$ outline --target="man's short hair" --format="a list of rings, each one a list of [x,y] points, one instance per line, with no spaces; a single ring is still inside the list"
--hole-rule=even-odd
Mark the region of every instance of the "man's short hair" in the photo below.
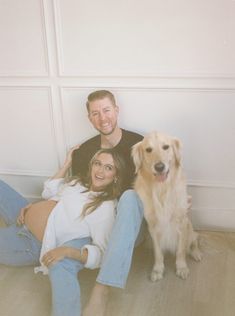
[[[88,113],[89,113],[89,106],[90,102],[97,101],[95,100],[100,100],[105,98],[109,98],[109,99],[115,107],[116,103],[115,98],[113,94],[110,91],[106,90],[98,90],[93,92],[88,95],[86,105]]]

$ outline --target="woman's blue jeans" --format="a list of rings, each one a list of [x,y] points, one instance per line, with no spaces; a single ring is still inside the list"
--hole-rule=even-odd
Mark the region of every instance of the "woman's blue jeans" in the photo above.
[[[105,285],[124,288],[130,269],[133,251],[135,246],[138,241],[138,237],[140,230],[143,217],[143,207],[141,202],[134,190],[128,190],[124,192],[119,201],[117,215],[108,246],[104,256],[100,270],[96,281]],[[0,263],[4,264],[17,266],[38,264],[41,246],[41,243],[28,231],[26,227],[20,227],[16,226],[15,222],[21,208],[28,204],[28,201],[5,183],[0,180],[0,215],[10,227],[0,228]],[[64,315],[69,316],[80,315],[80,289],[77,277],[77,272],[83,268],[82,264],[75,260],[65,259],[50,267],[49,274],[52,288],[53,316],[60,316]],[[66,245],[76,248],[80,248],[91,241],[85,238],[69,241]]]
[[[4,182],[0,180],[0,215],[8,226],[6,227],[0,228],[0,264],[15,266],[31,265],[35,265],[39,264],[39,259],[41,247],[41,243],[32,235],[26,227],[20,227],[16,225],[16,219],[19,213],[20,209],[28,204],[28,201]],[[52,312],[53,316],[79,316],[81,312],[80,293],[80,288],[77,276],[77,273],[84,267],[79,261],[68,259],[64,259],[49,268],[49,275],[51,283],[52,293]],[[64,244],[65,245],[76,248],[81,248],[86,244],[91,242],[90,238],[82,238],[80,239],[72,240]]]
[[[51,283],[52,295],[52,316],[81,316],[80,288],[78,277],[78,272],[83,269],[84,265],[79,261],[66,258],[49,267],[49,275]],[[64,244],[64,246],[68,246],[80,249],[85,245],[91,242],[90,238],[82,238],[80,239],[72,240]]]
[[[6,222],[7,227],[0,228],[0,264],[2,264],[14,266],[31,265],[39,264],[39,258],[41,246],[41,242],[36,239],[25,226],[16,226],[16,219],[19,214],[20,209],[28,204],[28,201],[4,182],[0,180],[0,214],[1,218]]]

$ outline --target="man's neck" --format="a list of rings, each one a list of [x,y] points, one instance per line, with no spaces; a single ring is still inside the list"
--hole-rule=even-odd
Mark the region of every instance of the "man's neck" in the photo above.
[[[120,141],[122,136],[122,131],[118,126],[113,132],[112,134],[108,135],[102,135],[101,133],[101,148],[112,148],[116,146]]]

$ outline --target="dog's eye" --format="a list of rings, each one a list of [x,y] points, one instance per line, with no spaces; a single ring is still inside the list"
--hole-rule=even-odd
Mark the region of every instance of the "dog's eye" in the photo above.
[[[151,153],[152,152],[152,148],[151,147],[147,147],[146,150],[147,153]]]
[[[169,145],[163,145],[162,149],[163,147],[163,150],[168,150],[169,149]]]

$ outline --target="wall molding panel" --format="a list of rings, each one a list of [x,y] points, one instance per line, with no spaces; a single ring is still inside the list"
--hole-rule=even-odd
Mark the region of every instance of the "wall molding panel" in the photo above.
[[[0,167],[1,173],[32,174],[51,174],[58,166],[58,158],[55,143],[55,137],[54,120],[52,108],[51,91],[50,87],[42,86],[32,87],[6,86],[0,88],[0,96],[1,100],[0,107],[1,127],[6,132],[0,134],[2,152],[0,159]],[[46,151],[48,158],[45,157],[44,150]],[[7,139],[4,135],[8,135]]]
[[[21,78],[19,77],[10,76],[6,78],[0,77],[0,86],[40,86],[54,86],[62,88],[60,89],[71,88],[90,89],[94,88],[96,89],[100,88],[119,89],[135,89],[139,91],[144,90],[157,90],[170,91],[174,90],[185,91],[193,91],[204,92],[208,91],[223,92],[228,92],[235,93],[235,79],[225,79],[221,78],[219,79],[213,78],[209,79],[201,78],[174,78],[166,77],[168,78],[148,77],[121,77],[117,78],[111,77],[58,77],[54,76],[48,77],[43,77],[31,76]]]
[[[85,2],[74,0],[53,0],[56,23],[56,33],[59,56],[60,76],[101,77],[164,77],[187,78],[235,78],[235,61],[231,62],[235,45],[235,41],[231,30],[235,28],[235,23],[233,18],[234,2],[229,2],[225,6],[223,0],[219,0],[216,5],[212,0],[208,0],[203,3],[203,12],[200,1],[192,6],[186,4],[185,0],[179,0],[176,4],[174,0],[168,2],[151,0],[136,3],[134,8],[133,3],[122,0],[118,3],[109,3],[103,0],[98,3],[89,0]],[[87,57],[87,52],[92,52],[92,58]],[[211,34],[211,30],[216,33],[216,37]],[[78,45],[73,45],[75,37]]]
[[[9,0],[1,6],[0,15],[1,24],[0,37],[0,48],[1,52],[0,65],[0,76],[5,77],[26,77],[34,76],[43,77],[48,76],[49,72],[48,57],[45,23],[45,18],[42,0],[30,0],[32,1],[22,0],[19,2],[13,0]],[[28,14],[30,11],[30,17]]]
[[[196,2],[165,0],[128,1],[122,0],[117,2],[102,0],[98,2],[75,0],[10,0],[0,2],[1,27],[0,32],[0,136],[1,150],[0,161],[0,177],[19,191],[31,201],[40,199],[43,182],[62,165],[68,149],[96,134],[89,122],[85,105],[87,94],[97,89],[109,89],[115,94],[120,110],[119,122],[122,127],[144,134],[152,130],[164,131],[181,139],[183,146],[182,152],[183,162],[188,180],[188,191],[193,197],[192,219],[197,229],[205,229],[235,231],[235,203],[235,131],[234,127],[235,107],[235,61],[234,57],[235,45],[235,21],[233,15],[235,8],[235,1],[214,0],[200,0]]]
[[[189,180],[188,183],[188,185],[192,187],[209,188],[227,189],[235,190],[235,183],[233,182],[219,182],[201,181]]]

